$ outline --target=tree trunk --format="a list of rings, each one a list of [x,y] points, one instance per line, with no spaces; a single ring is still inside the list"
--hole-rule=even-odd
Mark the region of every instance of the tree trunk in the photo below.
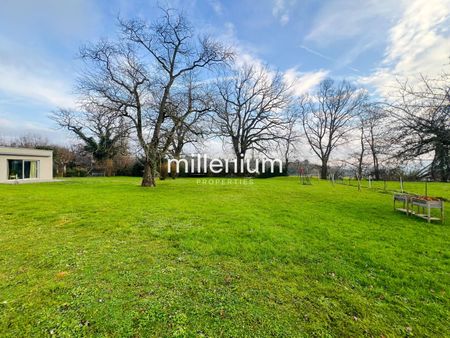
[[[321,172],[321,179],[327,179],[328,173],[327,160],[323,159],[322,161]]]
[[[373,160],[374,172],[375,180],[380,180],[380,175],[379,164],[377,156],[374,152],[373,155]]]
[[[172,179],[176,179],[177,178],[179,173],[176,172],[176,164],[173,163],[171,166],[171,172],[170,177],[171,175]],[[179,161],[181,157],[181,150],[176,149],[176,150],[174,154],[174,158]],[[180,164],[180,166],[180,172],[182,169]]]
[[[109,176],[107,177],[113,176],[114,168],[114,164],[112,159],[108,159],[104,161],[105,176]]]
[[[284,170],[284,175],[287,176],[288,176],[288,169],[289,161],[289,157],[286,152],[285,157],[284,168],[283,172]]]
[[[441,144],[437,144],[435,150],[435,155],[431,165],[431,176],[433,180],[439,180],[442,182],[447,182],[450,176],[450,158],[449,154],[450,152],[449,148]]]
[[[365,152],[364,133],[364,129],[365,128],[361,127],[361,134],[360,139],[361,151],[359,155],[358,162],[358,166],[357,170],[358,180],[361,180],[362,178],[363,167],[363,163]]]
[[[237,160],[236,163],[236,176],[245,176],[246,167],[245,166],[245,151],[240,151],[235,149],[235,155]],[[241,166],[241,160],[242,158],[243,165]],[[242,171],[244,172],[241,172],[241,168],[242,168]]]
[[[144,164],[144,168],[143,177],[141,185],[143,187],[156,187],[156,179],[155,181],[156,173],[156,162],[151,160],[147,160]]]
[[[66,172],[66,165],[61,163],[57,165],[57,176],[60,177],[64,177]]]
[[[236,154],[237,161],[236,162],[236,175],[238,176],[242,176],[245,174],[241,173],[241,167],[242,169],[241,163],[241,159],[240,154]],[[245,171],[245,168],[244,169]]]
[[[288,176],[289,176],[288,168],[289,162],[287,161],[285,161],[284,169],[283,171],[283,175]]]
[[[375,127],[371,126],[370,131],[370,135],[369,144],[370,150],[372,154],[373,163],[374,175],[376,181],[380,180],[380,176],[379,163],[377,154],[377,150],[375,145],[374,128]]]

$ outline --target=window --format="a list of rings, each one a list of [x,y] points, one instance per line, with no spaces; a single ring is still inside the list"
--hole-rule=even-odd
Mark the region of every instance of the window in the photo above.
[[[17,160],[8,160],[8,179],[33,179],[38,178],[39,174],[38,172],[39,168],[39,161]]]
[[[8,160],[8,179],[19,179],[23,178],[23,161],[21,160]]]

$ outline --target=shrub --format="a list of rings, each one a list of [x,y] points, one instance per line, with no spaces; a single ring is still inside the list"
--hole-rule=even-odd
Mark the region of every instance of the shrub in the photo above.
[[[89,174],[88,173],[87,169],[79,167],[75,167],[73,168],[68,168],[66,171],[66,177],[85,177]]]

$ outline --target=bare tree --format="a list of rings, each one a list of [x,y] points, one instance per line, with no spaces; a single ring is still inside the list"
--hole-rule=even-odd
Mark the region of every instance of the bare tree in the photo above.
[[[52,146],[53,154],[53,161],[55,165],[56,169],[56,175],[59,177],[64,177],[66,174],[69,163],[75,160],[75,156],[74,152],[70,149],[65,147],[58,146],[54,146],[53,148]]]
[[[346,137],[350,130],[354,128],[353,120],[358,113],[365,99],[365,94],[345,80],[337,83],[330,79],[326,79],[320,83],[318,90],[314,95],[302,97],[300,101],[300,109],[302,117],[302,123],[306,138],[314,153],[318,156],[321,161],[321,178],[326,180],[328,172],[328,162],[333,151],[344,142],[348,140]]]
[[[281,73],[271,73],[268,68],[245,65],[233,71],[231,75],[217,83],[217,93],[218,99],[215,114],[213,114],[213,121],[215,132],[218,136],[229,140],[237,160],[237,172],[242,174],[244,170],[241,166],[241,159],[244,160],[248,151],[252,150],[267,154],[268,147],[277,140],[281,139],[280,128],[285,127],[285,122],[282,118],[281,112],[289,103],[289,88],[284,84]]]
[[[366,149],[365,134],[365,126],[366,128],[365,118],[363,114],[361,114],[359,118],[359,123],[358,127],[359,131],[359,136],[360,150],[358,154],[357,176],[358,180],[362,180],[363,170],[364,158]]]
[[[50,146],[48,139],[36,134],[28,133],[30,134],[23,135],[3,142],[3,145],[11,147],[33,148],[38,149],[48,149]]]
[[[383,130],[382,125],[385,115],[379,104],[368,100],[363,102],[357,114],[355,124],[358,137],[359,149],[352,154],[355,159],[356,177],[361,180],[363,173],[369,166],[366,160],[370,154],[374,175],[377,180],[380,178],[379,165],[379,156],[381,153],[384,145]]]
[[[372,173],[375,180],[381,180],[380,165],[380,156],[388,152],[390,148],[386,142],[387,138],[386,131],[387,131],[386,124],[386,120],[387,116],[385,111],[380,103],[372,103],[374,102],[365,104],[363,120],[364,118],[364,139],[367,144],[371,159],[372,165]]]
[[[93,106],[79,111],[73,111],[65,109],[60,109],[52,113],[50,117],[62,128],[66,129],[74,134],[83,144],[84,151],[90,153],[99,166],[105,169],[107,176],[112,175],[112,169],[110,164],[115,156],[126,152],[129,127],[122,118],[113,112],[107,111],[103,108]]]
[[[85,97],[90,103],[117,113],[129,121],[142,151],[144,160],[144,171],[142,186],[154,186],[160,160],[168,149],[174,134],[173,121],[170,117],[175,111],[172,96],[178,80],[189,73],[224,63],[232,57],[232,53],[219,43],[207,37],[198,39],[192,27],[183,14],[170,10],[162,10],[162,17],[151,25],[139,20],[120,20],[121,34],[117,42],[108,42],[102,41],[95,45],[91,45],[82,49],[81,56],[89,66],[80,82],[80,88]]]
[[[388,105],[388,109],[395,120],[393,131],[395,141],[399,146],[396,157],[407,161],[429,155],[434,156],[428,168],[429,175],[434,179],[444,181],[450,181],[450,74],[443,73],[440,78],[430,79],[424,76],[420,76],[419,83],[412,85],[408,82],[399,83],[399,97]]]
[[[176,113],[171,118],[174,124],[174,136],[169,150],[176,159],[179,159],[186,145],[190,144],[195,146],[205,138],[208,133],[206,123],[208,114],[212,111],[214,106],[213,95],[207,84],[195,80],[194,76],[188,76],[183,83],[183,89],[179,94],[177,98],[177,106]]]
[[[168,125],[168,129],[163,132],[164,135],[170,135],[170,137],[165,137],[165,141],[161,153],[170,153],[176,160],[180,158],[187,145],[191,145],[195,148],[202,142],[209,133],[207,125],[207,117],[213,108],[213,99],[212,94],[205,82],[196,81],[193,73],[183,77],[182,83],[180,87],[172,97],[172,110],[170,117],[172,124]],[[162,163],[161,169],[166,176],[168,168],[166,164]],[[176,170],[171,170],[170,176],[175,179],[178,176]]]
[[[297,111],[293,108],[288,108],[284,114],[285,126],[282,131],[281,139],[277,142],[277,146],[279,150],[282,154],[284,159],[285,167],[285,174],[288,175],[288,168],[291,154],[296,150],[296,144],[300,139],[300,134],[297,129],[297,125],[299,120],[299,115]]]

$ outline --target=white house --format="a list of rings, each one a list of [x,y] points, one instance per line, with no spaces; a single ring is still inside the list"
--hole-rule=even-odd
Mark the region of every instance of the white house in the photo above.
[[[50,150],[43,150],[23,148],[4,147],[0,147],[0,183],[6,183],[18,181],[25,182],[43,180],[49,180],[53,179],[53,152]]]

